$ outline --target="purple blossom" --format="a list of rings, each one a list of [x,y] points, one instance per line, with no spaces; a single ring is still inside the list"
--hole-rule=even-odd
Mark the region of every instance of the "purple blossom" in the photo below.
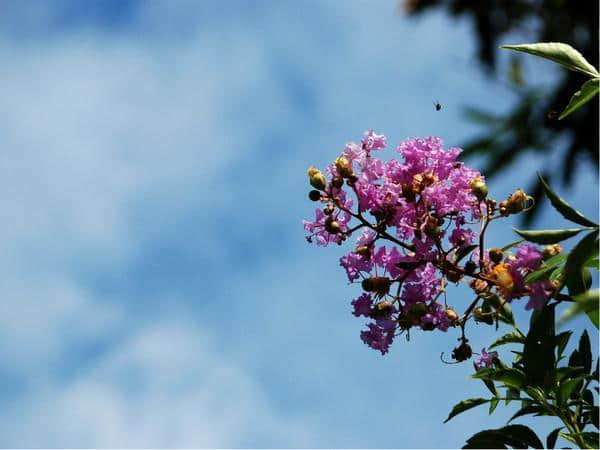
[[[370,347],[381,352],[382,355],[388,352],[390,346],[393,341],[394,337],[395,323],[390,320],[386,320],[382,321],[379,321],[375,323],[367,323],[368,330],[363,330],[360,334],[362,341]]]
[[[493,351],[494,352],[486,352],[484,347],[481,352],[480,358],[478,358],[474,363],[477,370],[484,368],[490,368],[493,364],[493,359],[498,357],[497,352]]]
[[[543,307],[547,301],[553,294],[554,290],[552,283],[547,280],[543,280],[545,281],[540,281],[529,284],[530,298],[528,302],[525,307],[526,310],[534,309],[540,311]]]
[[[353,313],[354,316],[358,317],[360,316],[369,317],[372,305],[372,297],[368,294],[364,293],[359,297],[351,302],[351,304],[354,308]]]

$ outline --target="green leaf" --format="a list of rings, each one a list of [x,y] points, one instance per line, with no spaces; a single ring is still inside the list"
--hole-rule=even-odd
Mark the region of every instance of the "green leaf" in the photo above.
[[[576,445],[579,445],[578,441],[569,433],[565,433],[559,432],[559,436],[563,438]]]
[[[600,79],[594,78],[585,82],[582,86],[580,90],[574,93],[569,102],[567,106],[560,115],[557,119],[561,120],[582,106],[590,100],[597,95],[600,89]]]
[[[592,268],[597,270],[600,271],[600,259],[594,257],[590,259],[584,264],[584,267]]]
[[[564,427],[560,427],[555,429],[550,433],[548,435],[546,441],[546,448],[549,449],[554,449],[558,435],[560,431]]]
[[[448,422],[450,419],[463,412],[485,403],[489,402],[490,400],[482,398],[474,398],[470,399],[464,400],[454,406],[448,416],[444,423]]]
[[[554,270],[558,265],[566,261],[568,254],[558,254],[543,263],[539,269],[527,275],[524,280],[525,284],[545,278],[547,273]]]
[[[553,305],[547,305],[540,311],[535,311],[531,316],[529,333],[528,331],[523,349],[523,360],[527,383],[538,386],[549,386],[551,381],[547,378],[553,371],[555,367],[555,356],[554,352],[555,342],[555,320],[554,318],[555,304]]]
[[[505,246],[501,249],[503,252],[508,250],[521,243],[525,241],[524,239],[520,239]]]
[[[554,373],[554,377],[557,382],[561,382],[564,380],[571,379],[582,376],[585,372],[582,366],[576,366],[572,367],[561,367],[556,369]]]
[[[495,430],[484,430],[474,435],[467,440],[467,444],[462,448],[504,448],[508,445],[514,448],[526,448],[530,447],[538,449],[543,448],[543,445],[536,434],[529,428],[523,425],[509,425]]]
[[[490,349],[503,345],[511,343],[524,343],[526,338],[517,332],[512,332],[507,334],[506,334],[498,339],[487,348]]]
[[[566,331],[556,335],[555,340],[555,345],[557,348],[557,360],[561,359],[563,355],[564,350],[569,340],[572,333],[571,331]]]
[[[513,45],[503,45],[501,48],[528,53],[533,55],[551,60],[563,66],[567,69],[580,72],[592,77],[596,77],[600,76],[597,70],[576,50],[568,44],[552,42],[540,43]]]
[[[559,322],[561,324],[562,324],[569,320],[579,313],[585,312],[597,329],[599,325],[599,310],[598,308],[600,300],[600,290],[595,289],[584,292],[584,293],[574,297],[575,303],[564,312]]]
[[[495,398],[492,398],[490,401],[489,414],[490,416],[492,414],[498,405],[499,403],[499,399]]]
[[[543,412],[539,405],[529,404],[519,409],[516,413],[511,416],[507,423],[509,423],[516,418],[531,414],[541,415]]]
[[[578,351],[582,360],[583,366],[586,373],[590,373],[591,369],[592,362],[591,345],[589,335],[585,329],[580,338],[578,347]]]
[[[590,448],[595,449],[600,448],[600,441],[599,443],[600,434],[597,432],[582,432],[580,434],[588,448]]]
[[[591,228],[563,229],[537,230],[520,230],[513,227],[513,230],[527,241],[542,244],[552,244],[560,242],[576,235],[582,231],[590,229]]]
[[[506,369],[483,369],[472,375],[471,378],[486,379],[504,383],[507,387],[512,387],[519,390],[524,384],[525,380],[525,373],[517,369],[511,368]]]
[[[565,404],[573,393],[577,390],[578,386],[580,386],[583,379],[582,377],[568,380],[561,384],[557,390],[557,400],[560,405]]]
[[[546,195],[549,199],[556,210],[567,219],[577,224],[589,227],[598,227],[598,224],[595,223],[587,218],[555,193],[546,182],[542,175],[538,173],[538,177],[542,183]]]
[[[499,312],[498,319],[504,323],[514,326],[515,325],[514,316],[508,302],[502,299],[498,295],[494,295],[485,299],[484,306],[489,305]]]
[[[586,284],[583,272],[583,266],[588,259],[593,255],[598,246],[597,238],[598,236],[598,231],[593,231],[579,241],[569,254],[566,264],[566,280],[567,286],[571,295],[577,295],[583,293],[586,289]]]

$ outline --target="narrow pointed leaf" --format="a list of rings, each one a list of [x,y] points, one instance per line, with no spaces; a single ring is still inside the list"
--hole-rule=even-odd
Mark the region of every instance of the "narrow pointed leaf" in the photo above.
[[[580,225],[591,227],[598,227],[598,225],[585,217],[585,216],[575,209],[563,199],[554,192],[547,183],[541,174],[537,174],[544,188],[546,195],[549,199],[556,210],[567,219]]]
[[[560,320],[561,324],[569,320],[579,313],[585,312],[597,329],[599,322],[599,314],[600,290],[594,289],[574,297],[576,303],[564,312]]]
[[[566,117],[589,101],[597,95],[600,89],[600,79],[594,78],[585,82],[580,90],[574,93],[570,100],[568,105],[558,118],[560,120]]]
[[[498,405],[499,404],[499,400],[497,398],[493,398],[490,400],[489,415],[491,415],[492,414]]]
[[[510,249],[519,244],[525,241],[525,239],[520,239],[505,246],[501,249],[503,252]]]
[[[528,53],[533,55],[551,60],[563,66],[567,69],[580,72],[592,77],[596,77],[600,76],[596,68],[592,65],[576,50],[568,44],[552,42],[540,43],[513,45],[503,45],[501,48]]]
[[[527,241],[545,245],[557,243],[574,236],[581,232],[591,228],[563,229],[537,230],[520,230],[513,227],[513,230]]]
[[[547,273],[554,270],[557,266],[565,262],[568,256],[567,254],[560,254],[551,258],[543,263],[539,269],[527,275],[524,280],[525,284],[541,279],[546,278]]]
[[[524,343],[526,338],[517,332],[512,332],[507,334],[506,334],[498,339],[487,348],[490,349],[503,345],[511,343]]]
[[[541,414],[543,411],[540,407],[536,405],[531,404],[523,407],[519,409],[516,413],[511,416],[507,423],[509,423],[516,418],[531,414]]]
[[[583,377],[578,377],[580,378],[570,379],[561,384],[558,389],[557,396],[557,400],[559,405],[566,403],[570,397],[572,393],[576,391],[576,390],[581,384]]]
[[[589,337],[586,329],[581,336],[578,347],[578,351],[582,360],[583,366],[586,373],[589,373],[591,370],[592,362],[591,345]]]
[[[451,419],[457,415],[463,412],[483,404],[489,402],[490,400],[482,398],[473,398],[471,399],[463,400],[454,406],[448,416],[444,423],[448,422]]]
[[[566,264],[566,282],[570,295],[577,295],[583,293],[586,289],[586,276],[583,266],[588,259],[592,256],[597,249],[598,245],[598,231],[593,231],[580,240],[569,254]]]
[[[546,448],[549,449],[554,449],[558,435],[560,431],[564,427],[560,427],[555,429],[550,433],[548,435],[546,441]]]

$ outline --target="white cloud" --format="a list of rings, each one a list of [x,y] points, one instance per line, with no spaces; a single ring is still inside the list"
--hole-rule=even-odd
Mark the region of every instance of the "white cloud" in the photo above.
[[[269,400],[262,387],[239,367],[219,355],[219,346],[203,332],[180,320],[174,322],[165,322],[141,329],[73,382],[51,386],[32,393],[16,405],[2,411],[0,444],[4,446],[29,447],[89,447],[92,442],[95,447],[186,447],[300,446],[314,446],[317,441],[314,432],[301,421],[283,417],[269,406]]]

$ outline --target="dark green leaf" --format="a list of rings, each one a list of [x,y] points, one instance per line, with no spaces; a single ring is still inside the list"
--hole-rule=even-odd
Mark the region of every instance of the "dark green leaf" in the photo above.
[[[513,227],[513,230],[527,241],[542,244],[552,244],[560,242],[576,235],[582,231],[590,229],[591,228],[563,229],[537,230],[520,230]]]
[[[575,49],[568,44],[557,42],[538,43],[513,45],[503,45],[501,48],[528,53],[540,57],[551,60],[561,65],[570,70],[581,72],[591,77],[599,77],[598,71]]]
[[[594,397],[592,392],[590,389],[586,389],[583,393],[582,396],[582,400],[583,398],[584,402],[588,403],[588,405],[593,406],[594,402]]]
[[[557,348],[557,360],[561,358],[563,355],[564,349],[566,346],[573,332],[569,331],[564,331],[566,332],[562,332],[555,337],[555,345]]]
[[[597,270],[600,271],[600,259],[596,258],[593,258],[589,260],[584,264],[584,267],[592,268]]]
[[[490,400],[489,415],[491,415],[492,414],[498,405],[499,404],[499,400],[497,398],[493,398]]]
[[[546,278],[546,274],[550,271],[554,270],[557,266],[565,262],[568,256],[567,254],[560,254],[551,258],[542,264],[539,269],[527,275],[524,280],[525,284],[541,279]]]
[[[499,313],[498,318],[499,320],[512,326],[516,325],[515,324],[514,317],[512,311],[508,302],[496,295],[494,295],[486,299],[483,306],[488,305],[493,307]]]
[[[554,377],[556,382],[560,382],[564,380],[575,378],[579,377],[585,374],[585,372],[582,366],[577,366],[573,367],[561,367],[556,369],[554,373],[555,373]]]
[[[525,374],[520,370],[512,368],[506,369],[483,369],[472,375],[471,378],[486,379],[504,383],[506,386],[520,389],[523,385],[525,381]]]
[[[512,332],[507,334],[506,334],[500,338],[490,345],[488,349],[491,349],[503,345],[511,343],[524,343],[526,338],[517,332]]]
[[[526,448],[530,447],[538,449],[543,448],[543,444],[531,429],[523,425],[509,425],[495,430],[484,430],[474,435],[467,440],[467,444],[462,448],[506,448],[506,445],[516,448]]]
[[[599,424],[600,416],[600,410],[598,406],[594,406],[591,413],[591,421],[594,426],[598,429],[600,428]]]
[[[580,294],[586,290],[586,285],[583,273],[583,266],[588,259],[593,255],[598,246],[598,231],[593,231],[580,240],[570,253],[566,263],[566,280],[570,295],[576,295]]]
[[[600,448],[600,444],[599,440],[600,436],[598,432],[583,432],[579,434],[582,436],[585,443],[588,447],[589,448],[597,449]]]
[[[599,313],[600,290],[594,289],[583,293],[574,297],[575,303],[564,312],[559,323],[563,323],[580,313],[585,312],[589,317],[592,322],[598,329]]]
[[[545,192],[551,203],[557,211],[567,219],[580,225],[591,227],[597,227],[598,225],[585,217],[585,216],[575,209],[553,191],[540,174],[538,175],[544,187]]]
[[[520,239],[520,240],[513,242],[505,246],[501,249],[503,252],[508,250],[513,247],[525,241],[524,239]]]
[[[578,349],[582,362],[584,369],[586,373],[590,373],[591,369],[592,362],[591,345],[589,337],[587,330],[584,330],[579,341]]]
[[[568,105],[558,118],[560,120],[567,116],[582,106],[590,100],[597,95],[600,89],[600,81],[598,78],[594,78],[585,82],[580,90],[574,93],[570,100]]]
[[[549,449],[554,449],[558,435],[560,431],[564,427],[560,427],[555,429],[547,436],[546,443],[546,448]]]
[[[452,418],[461,413],[475,407],[485,403],[489,402],[490,400],[482,398],[473,398],[471,399],[463,400],[454,406],[448,416],[444,423],[448,422]]]
[[[583,378],[577,378],[568,380],[561,384],[557,390],[557,400],[560,405],[565,404],[571,396],[577,389],[582,383]]]
[[[525,340],[523,351],[523,361],[527,377],[526,380],[528,384],[539,386],[549,386],[552,380],[548,377],[553,371],[555,367],[555,356],[554,352],[555,340],[555,321],[554,317],[555,305],[547,305],[540,311],[536,311],[531,315],[530,328]]]
[[[490,391],[494,396],[497,396],[498,394],[497,390],[493,381],[484,379],[482,381],[484,384]]]
[[[516,413],[511,416],[507,423],[509,423],[513,420],[519,417],[531,414],[534,414],[541,415],[543,412],[539,405],[529,404],[519,409]]]

